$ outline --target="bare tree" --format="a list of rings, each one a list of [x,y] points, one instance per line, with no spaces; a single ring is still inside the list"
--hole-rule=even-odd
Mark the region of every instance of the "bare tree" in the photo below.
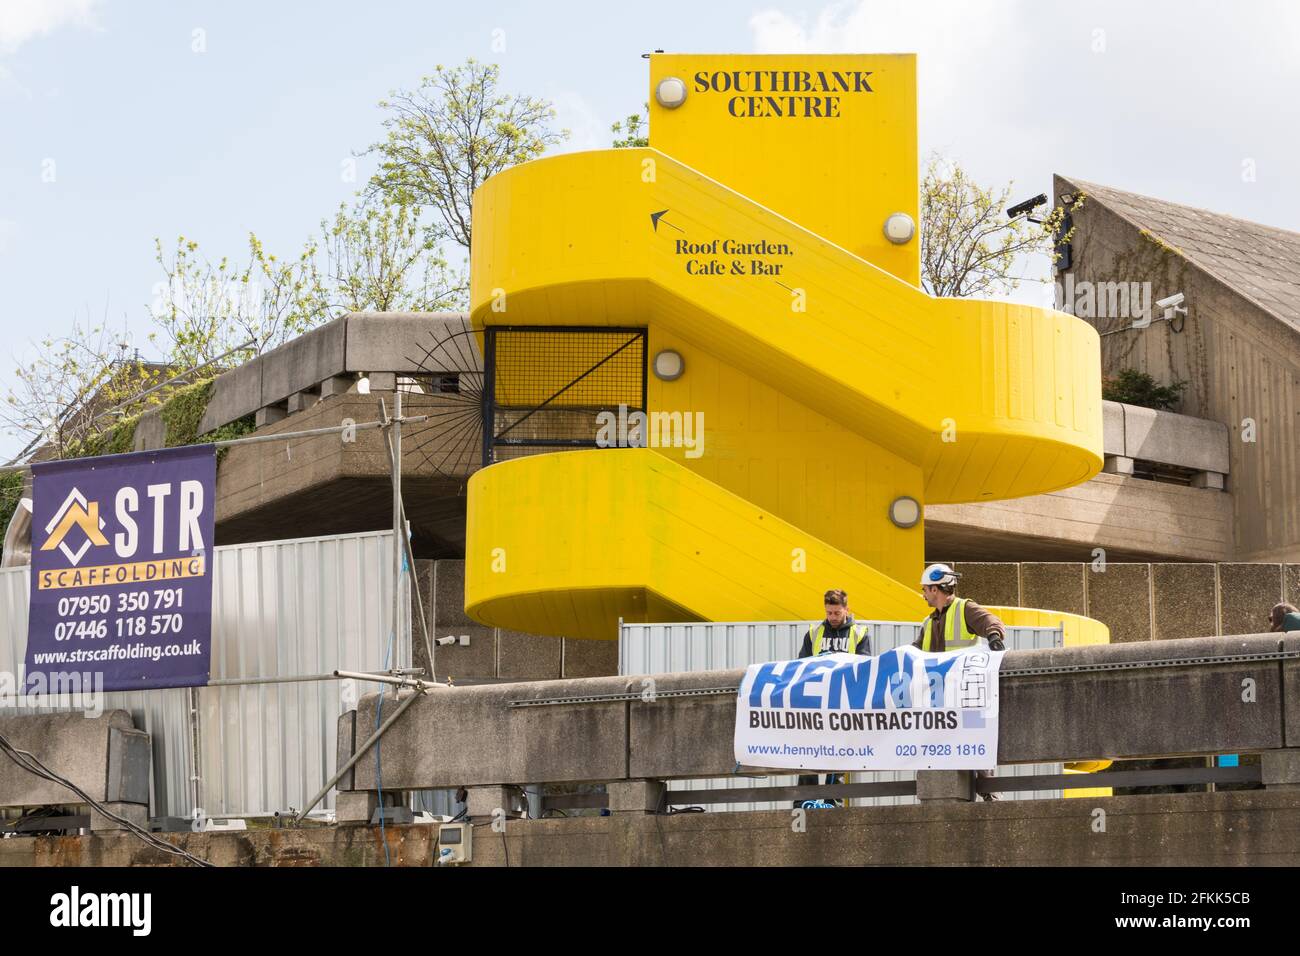
[[[1041,223],[1030,222],[1025,214],[1008,219],[1004,211],[1011,194],[1011,184],[999,190],[978,185],[961,167],[932,154],[922,183],[921,276],[923,289],[933,296],[966,297],[1010,292],[1023,279],[1013,274],[1017,262],[1026,254],[1043,253],[1056,260],[1056,243],[1068,241],[1068,236],[1055,237],[1065,213],[1059,206],[1046,215]]]
[[[22,439],[26,446],[20,458],[45,445],[47,457],[59,458],[108,426],[115,420],[109,411],[161,380],[165,370],[157,364],[146,362],[132,355],[132,340],[128,333],[111,330],[106,324],[75,321],[68,335],[34,343],[35,357],[15,369],[12,382],[0,402],[0,424],[9,433]]]

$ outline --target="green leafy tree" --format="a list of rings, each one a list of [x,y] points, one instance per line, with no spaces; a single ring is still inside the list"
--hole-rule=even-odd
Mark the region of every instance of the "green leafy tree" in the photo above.
[[[1056,245],[1070,240],[1069,232],[1058,236],[1065,212],[1059,206],[1046,215],[1041,223],[1030,222],[1024,214],[1008,220],[1004,212],[1011,194],[1011,184],[998,189],[981,186],[961,167],[932,154],[923,177],[921,194],[921,279],[923,289],[931,295],[945,297],[965,297],[1003,294],[1012,291],[1022,279],[1014,274],[1018,262],[1027,254],[1042,253],[1057,261]]]
[[[499,91],[499,66],[470,60],[458,67],[437,66],[413,91],[395,91],[379,105],[388,112],[383,121],[387,136],[366,151],[379,157],[379,167],[368,186],[370,196],[381,195],[392,203],[430,207],[437,218],[439,238],[449,238],[469,250],[472,236],[471,213],[473,192],[491,175],[539,156],[549,147],[565,140],[569,131],[550,128],[556,112],[548,101],[534,97]]]
[[[1119,371],[1116,376],[1103,378],[1103,399],[1133,405],[1159,410],[1170,410],[1176,406],[1188,384],[1185,380],[1176,380],[1167,386],[1162,386],[1148,373],[1132,368],[1126,368]]]
[[[164,251],[161,240],[155,240],[156,258],[165,278],[156,285],[151,315],[154,326],[148,337],[170,364],[181,370],[212,361],[237,349],[224,360],[231,366],[275,347],[319,323],[320,317],[307,309],[312,249],[310,242],[297,260],[285,261],[268,252],[255,234],[249,234],[249,259],[243,266],[224,256],[214,262],[206,256],[195,241],[179,236],[169,257]]]
[[[630,114],[625,120],[613,123],[610,130],[614,135],[613,148],[640,148],[649,146],[648,129],[648,119],[649,107],[647,101],[643,106],[645,113],[645,118],[639,113]]]
[[[379,202],[360,202],[351,207],[342,203],[333,220],[322,220],[319,240],[310,247],[308,291],[303,304],[305,315],[331,318],[350,312],[377,311],[436,311],[465,307],[468,287],[466,273],[452,269],[441,254],[433,231],[421,224],[421,207]]]

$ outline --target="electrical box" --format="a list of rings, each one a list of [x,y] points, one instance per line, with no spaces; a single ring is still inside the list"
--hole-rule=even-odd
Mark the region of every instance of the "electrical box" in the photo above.
[[[472,862],[472,826],[468,823],[447,823],[439,826],[439,841],[438,861],[439,865],[452,865]]]

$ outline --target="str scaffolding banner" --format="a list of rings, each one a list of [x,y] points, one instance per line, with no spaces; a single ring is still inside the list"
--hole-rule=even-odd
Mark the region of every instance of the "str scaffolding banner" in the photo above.
[[[740,766],[834,771],[944,769],[988,769],[996,766],[998,735],[998,674],[1003,653],[980,647],[946,653],[926,653],[908,645],[873,657],[839,654],[749,666],[738,692],[734,744],[735,758]]]
[[[204,685],[209,678],[212,592],[210,560],[214,525],[215,452],[211,444],[131,454],[34,464],[31,577],[25,691],[29,694],[69,692],[84,689],[111,691]]]

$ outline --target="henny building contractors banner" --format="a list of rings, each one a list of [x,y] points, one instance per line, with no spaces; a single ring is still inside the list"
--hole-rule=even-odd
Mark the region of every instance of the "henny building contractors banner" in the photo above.
[[[998,673],[1003,653],[977,648],[947,653],[928,653],[906,646],[873,657],[839,654],[749,666],[738,692],[735,732],[735,758],[740,766],[818,770],[986,769],[996,767],[998,732]]]
[[[102,673],[103,691],[203,685],[209,678],[212,589],[210,556],[213,543],[215,455],[211,444],[107,457],[34,464],[30,616],[26,657],[26,693],[39,694],[68,686],[68,675],[79,674],[97,683]]]

